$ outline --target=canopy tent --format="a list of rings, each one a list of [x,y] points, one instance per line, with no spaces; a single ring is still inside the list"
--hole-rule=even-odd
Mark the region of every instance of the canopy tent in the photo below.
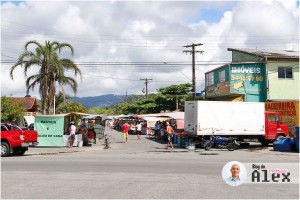
[[[24,116],[25,121],[26,119],[27,126],[31,125],[30,124],[34,123],[35,117],[33,116]]]
[[[165,121],[172,118],[176,120],[177,129],[183,129],[184,127],[184,112],[171,112],[167,113],[158,113],[150,114],[138,115],[138,118],[143,119],[146,121],[147,121],[147,127],[154,127],[156,121]]]
[[[144,117],[139,117],[139,118],[144,120],[147,121],[147,125],[148,129],[150,127],[154,128],[152,127],[155,127],[155,123],[158,121],[165,121],[171,118],[167,117],[160,117],[150,116],[146,116]]]

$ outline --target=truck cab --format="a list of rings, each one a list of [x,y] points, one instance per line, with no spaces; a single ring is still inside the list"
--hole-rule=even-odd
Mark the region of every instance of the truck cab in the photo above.
[[[266,145],[271,142],[272,142],[281,137],[286,137],[288,134],[288,126],[282,123],[281,117],[279,113],[277,112],[266,111],[265,114],[265,134],[264,138],[259,141],[264,145]]]

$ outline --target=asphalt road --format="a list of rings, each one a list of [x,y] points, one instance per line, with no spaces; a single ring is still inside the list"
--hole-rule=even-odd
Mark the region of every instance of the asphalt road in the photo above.
[[[244,163],[292,163],[298,166],[299,160],[299,153],[283,153],[270,151],[270,148],[258,148],[243,149],[231,152],[227,150],[215,149],[208,151],[201,150],[194,152],[189,152],[182,150],[167,151],[165,145],[144,136],[138,141],[135,135],[131,135],[128,143],[123,143],[121,133],[110,131],[111,148],[106,150],[100,148],[94,151],[41,155],[30,155],[18,157],[7,157],[1,159],[1,199],[105,199],[299,199],[299,184],[284,183],[280,184],[271,184],[245,183],[236,187],[228,186],[222,179],[221,173],[223,167],[227,162],[235,160]]]

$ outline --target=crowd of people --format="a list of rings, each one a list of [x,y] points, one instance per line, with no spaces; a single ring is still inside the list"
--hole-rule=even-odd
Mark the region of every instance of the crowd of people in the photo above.
[[[73,121],[69,123],[68,131],[67,129],[69,136],[68,143],[68,147],[73,147],[75,139],[75,135],[81,135],[81,136],[83,143],[84,146],[89,146],[92,144],[96,144],[96,134],[94,128],[93,130],[93,126],[88,126],[84,124],[84,123],[77,127],[76,127],[74,122]]]
[[[129,121],[123,120],[105,120],[105,127],[109,129],[114,129],[122,131],[124,140],[124,143],[128,141],[128,134],[136,133],[138,141],[140,139],[142,134],[147,134],[152,136],[156,139],[162,142],[167,140],[167,144],[166,148],[169,149],[169,148],[173,149],[173,145],[174,135],[176,128],[171,126],[173,124],[172,121],[156,121],[154,127],[147,127],[147,123],[145,121],[133,120]],[[71,122],[68,129],[69,137],[69,147],[72,147],[75,139],[75,134],[81,134],[82,136],[84,146],[88,145],[88,141],[94,139],[96,143],[96,134],[94,130],[93,130],[91,125],[88,129],[80,125],[77,129],[73,122]]]
[[[170,124],[171,123],[166,121],[160,122],[162,121],[158,121],[155,123],[154,132],[154,138],[163,141],[165,139],[167,139],[167,150],[170,146],[172,150],[173,148],[173,137],[175,132],[174,129]]]
[[[154,138],[160,140],[161,142],[165,140],[167,140],[167,144],[166,148],[169,149],[169,148],[173,149],[173,137],[175,132],[173,127],[170,124],[170,122],[164,121],[158,121],[155,123],[155,127],[153,128],[154,131]],[[128,140],[128,135],[131,129],[132,125],[125,121],[122,124],[122,129],[121,129],[123,133],[124,142],[125,144]],[[134,126],[137,137],[137,139],[140,139],[142,133],[142,129],[147,130],[147,128],[146,123],[136,122],[138,123]],[[152,128],[148,127],[147,135],[148,134],[149,136],[152,132],[151,130]]]

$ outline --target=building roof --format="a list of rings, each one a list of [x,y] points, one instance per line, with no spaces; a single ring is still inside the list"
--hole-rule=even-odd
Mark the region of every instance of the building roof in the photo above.
[[[33,107],[36,103],[36,98],[26,97],[8,97],[10,98],[14,101],[17,102],[22,103],[25,109],[28,110],[32,109]]]
[[[299,51],[283,50],[267,50],[249,49],[245,48],[241,49],[232,48],[228,48],[228,51],[237,51],[242,53],[246,53],[251,55],[258,56],[266,58],[278,58],[282,59],[287,58],[295,58],[299,59]]]

